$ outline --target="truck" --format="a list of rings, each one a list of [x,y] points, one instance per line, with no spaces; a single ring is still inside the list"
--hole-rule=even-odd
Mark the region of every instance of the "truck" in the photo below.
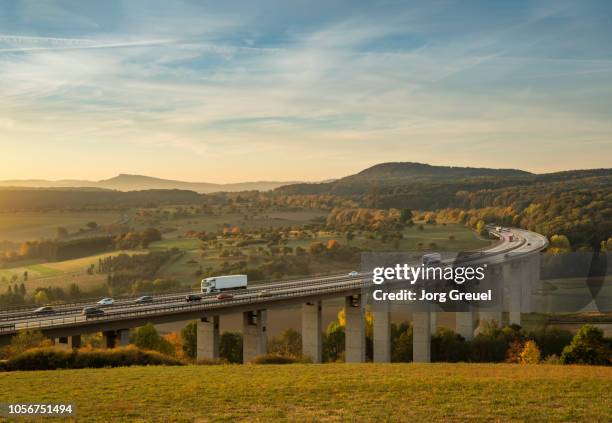
[[[247,287],[247,275],[229,275],[225,276],[219,276],[206,278],[201,281],[201,292],[208,294],[229,290],[246,289]]]
[[[498,232],[502,232],[503,228],[500,226],[498,226],[494,229]]]
[[[422,257],[422,264],[425,265],[440,263],[441,261],[441,257],[440,253],[427,253],[429,254],[424,254]]]

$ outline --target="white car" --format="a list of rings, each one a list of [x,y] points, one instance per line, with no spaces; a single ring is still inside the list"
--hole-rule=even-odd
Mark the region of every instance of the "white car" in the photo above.
[[[355,277],[360,275],[360,273],[356,271],[352,271],[347,275],[350,277]]]
[[[97,302],[97,304],[104,306],[111,305],[114,303],[114,299],[112,298],[104,298]]]

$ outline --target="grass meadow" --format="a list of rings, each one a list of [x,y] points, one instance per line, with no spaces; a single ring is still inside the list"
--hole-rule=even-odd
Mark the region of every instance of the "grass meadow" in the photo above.
[[[368,364],[225,365],[217,366],[143,367],[0,373],[0,397],[4,403],[23,402],[71,402],[76,404],[78,421],[102,422],[119,421],[142,422],[273,421],[527,421],[608,421],[612,415],[612,367],[491,364]]]

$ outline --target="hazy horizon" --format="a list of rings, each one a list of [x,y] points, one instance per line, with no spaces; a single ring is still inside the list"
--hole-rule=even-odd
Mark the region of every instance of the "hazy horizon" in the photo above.
[[[231,6],[214,2],[80,2],[59,0],[45,3],[18,1],[0,4],[0,141],[1,153],[0,180],[33,179],[105,179],[124,173],[195,182],[230,183],[249,181],[317,181],[343,177],[382,162],[407,161],[441,165],[519,169],[539,173],[563,170],[612,167],[612,2],[588,1],[579,3],[548,1],[502,3],[453,1],[433,4],[406,2],[240,2]]]

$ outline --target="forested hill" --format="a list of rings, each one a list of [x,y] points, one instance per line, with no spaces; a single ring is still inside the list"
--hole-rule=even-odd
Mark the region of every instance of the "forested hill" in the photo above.
[[[612,169],[575,170],[545,174],[537,174],[515,169],[498,169],[440,166],[433,166],[419,163],[406,162],[402,163],[385,163],[373,166],[358,173],[328,183],[304,183],[288,185],[278,188],[273,192],[283,195],[297,195],[320,194],[346,196],[362,199],[377,194],[387,195],[390,191],[395,192],[400,191],[411,192],[424,197],[423,204],[412,204],[408,207],[422,208],[448,207],[448,200],[441,199],[434,204],[426,198],[442,196],[453,196],[460,191],[471,191],[485,189],[496,189],[508,187],[531,186],[535,184],[549,182],[560,182],[570,180],[579,180],[587,178],[608,178],[612,176]]]

